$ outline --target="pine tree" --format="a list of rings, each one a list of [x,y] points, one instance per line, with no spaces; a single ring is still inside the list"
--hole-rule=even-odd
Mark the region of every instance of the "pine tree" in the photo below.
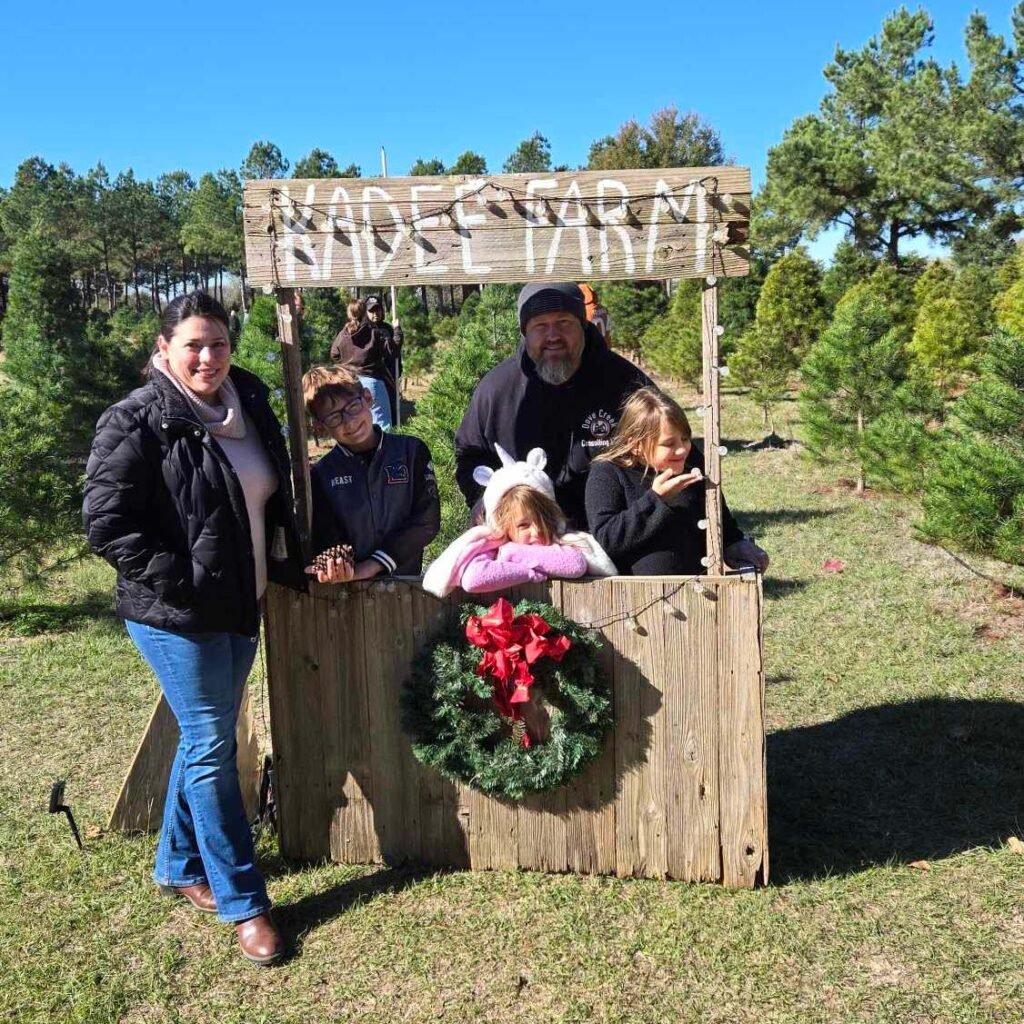
[[[427,393],[417,402],[415,414],[408,424],[407,432],[423,440],[431,452],[441,503],[441,531],[428,550],[428,559],[435,556],[465,528],[467,521],[466,504],[455,482],[454,435],[467,409],[474,390],[484,374],[514,350],[519,338],[515,288],[507,285],[488,286],[482,295],[474,294],[461,311],[456,335],[436,356],[434,375]]]
[[[653,283],[636,283],[629,281],[616,281],[602,284],[600,291],[602,301],[608,310],[611,318],[614,344],[635,354],[642,351],[642,340],[646,331],[664,312],[667,304],[664,291],[660,285]]]
[[[255,374],[271,389],[270,401],[276,415],[282,423],[287,423],[287,418],[280,344],[277,338],[277,327],[276,304],[271,296],[260,295],[255,300],[241,331],[237,347],[232,357],[233,363]],[[304,353],[302,362],[304,370],[309,364],[308,353]]]
[[[995,300],[996,316],[999,328],[1024,338],[1024,248],[1022,248],[1015,259],[1007,263],[1002,275],[1007,283],[1005,289]]]
[[[699,387],[702,381],[702,351],[701,288],[698,280],[683,280],[678,283],[666,313],[655,320],[643,334],[640,348],[649,364],[660,373],[679,379]],[[616,338],[621,337],[619,321],[612,315]],[[604,295],[611,289],[606,288]]]
[[[983,275],[973,268],[956,269],[941,261],[933,261],[917,281],[913,292],[918,306],[909,350],[915,360],[931,377],[940,390],[947,393],[959,385],[965,374],[974,367],[978,354],[992,329],[991,289],[983,286]]]
[[[797,361],[805,355],[827,324],[826,304],[822,290],[822,272],[820,266],[803,249],[797,249],[782,257],[771,266],[761,289],[756,308],[756,324],[761,331],[785,343]]]
[[[941,455],[928,480],[924,494],[922,532],[931,539],[951,543],[966,550],[989,554],[1011,563],[1024,565],[1024,337],[1001,331],[994,335],[980,364],[980,377],[955,404],[950,424],[944,436]]]
[[[784,398],[791,375],[795,372],[796,365],[789,339],[780,331],[755,324],[742,335],[728,364],[737,381],[750,388],[750,396],[762,409],[762,423],[771,433],[775,433],[773,406]]]
[[[812,347],[799,369],[803,385],[800,397],[801,413],[811,451],[820,457],[835,455],[853,459],[857,465],[857,493],[863,493],[865,486],[864,434],[868,426],[885,413],[900,406],[899,388],[906,378],[908,360],[898,327],[883,297],[870,281],[854,286],[838,305],[832,322]]]

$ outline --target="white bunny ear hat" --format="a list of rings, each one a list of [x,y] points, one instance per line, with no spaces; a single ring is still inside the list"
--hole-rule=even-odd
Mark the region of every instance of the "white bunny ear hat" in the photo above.
[[[495,470],[485,466],[478,466],[473,473],[474,480],[484,488],[483,500],[488,524],[495,529],[494,512],[502,497],[513,487],[523,485],[539,491],[554,501],[555,497],[553,483],[544,470],[546,463],[546,454],[542,448],[534,448],[528,454],[526,460],[517,462],[500,446],[495,444],[495,449],[502,463],[501,468]]]

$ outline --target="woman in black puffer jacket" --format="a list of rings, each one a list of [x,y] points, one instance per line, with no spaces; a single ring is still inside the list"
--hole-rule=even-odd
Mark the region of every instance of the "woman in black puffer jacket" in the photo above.
[[[100,418],[88,464],[83,517],[90,546],[117,569],[116,607],[132,638],[157,677],[181,730],[181,740],[171,772],[154,876],[163,891],[183,896],[195,907],[235,924],[242,953],[258,964],[272,963],[284,954],[281,940],[270,918],[266,886],[256,867],[237,775],[235,729],[245,683],[255,657],[259,628],[259,604],[268,579],[303,589],[305,583],[289,483],[289,464],[280,428],[267,400],[267,388],[251,373],[232,367],[227,313],[213,298],[201,292],[176,298],[165,308],[148,383],[108,409]]]

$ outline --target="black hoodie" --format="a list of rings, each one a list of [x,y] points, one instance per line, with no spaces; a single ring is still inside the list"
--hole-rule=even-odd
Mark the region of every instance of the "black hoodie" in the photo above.
[[[456,473],[458,485],[471,507],[483,491],[471,476],[476,466],[501,466],[493,445],[497,443],[516,459],[522,460],[533,447],[543,448],[547,455],[546,471],[554,483],[557,501],[571,524],[584,529],[586,520],[584,494],[591,459],[607,447],[609,437],[617,423],[622,403],[633,391],[652,382],[631,362],[609,350],[594,325],[586,324],[583,357],[578,371],[564,384],[552,385],[540,380],[524,346],[485,375],[476,388],[469,407],[455,435]]]

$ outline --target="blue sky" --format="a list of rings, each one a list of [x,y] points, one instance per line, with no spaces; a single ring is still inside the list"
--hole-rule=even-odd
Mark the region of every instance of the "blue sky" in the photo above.
[[[144,178],[181,167],[194,174],[239,164],[255,139],[272,139],[292,162],[316,146],[329,150],[341,163],[356,162],[366,175],[379,172],[380,145],[387,146],[390,173],[405,173],[416,158],[437,156],[449,164],[465,148],[481,152],[495,171],[520,140],[539,130],[549,138],[555,163],[584,164],[590,144],[633,116],[642,121],[667,104],[695,111],[715,125],[733,162],[751,167],[756,188],[763,178],[766,155],[795,117],[815,110],[826,89],[822,71],[837,46],[860,48],[896,4],[863,0],[824,11],[822,3],[736,0],[722,18],[714,5],[681,0],[547,4],[529,0],[513,5],[393,1],[387,4],[221,2],[200,5],[84,4],[43,0],[23,6],[0,0],[5,42],[0,71],[0,96],[5,97],[0,140],[0,185],[8,185],[18,164],[32,154],[85,171],[101,159],[112,173],[131,167]],[[934,1],[925,6],[936,22],[935,57],[964,64],[962,33],[974,2]],[[1008,35],[1011,0],[983,8],[993,29]]]

